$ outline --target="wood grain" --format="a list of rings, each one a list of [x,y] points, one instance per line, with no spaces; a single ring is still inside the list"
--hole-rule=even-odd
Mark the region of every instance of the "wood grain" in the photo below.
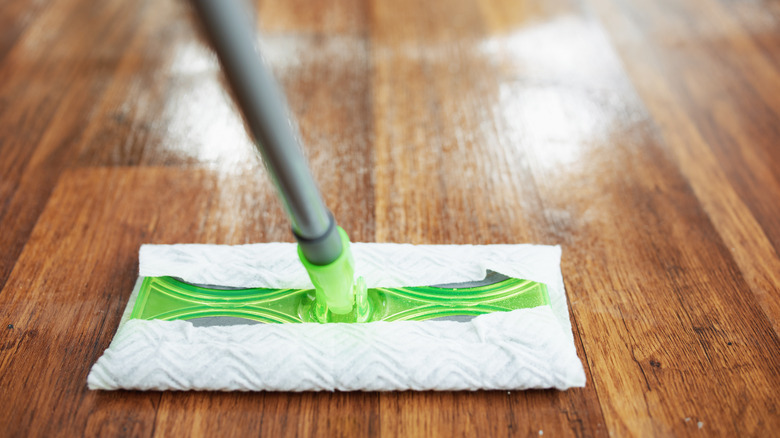
[[[745,99],[745,95],[765,94],[762,88],[751,88],[747,78],[727,74],[737,66],[748,69],[750,64],[761,64],[765,70],[774,53],[761,51],[754,46],[747,49],[740,62],[723,63],[720,56],[708,49],[696,53],[701,62],[682,63],[668,58],[676,56],[674,51],[660,50],[663,44],[646,37],[635,16],[618,12],[609,2],[596,1],[596,6],[615,35],[617,46],[624,54],[630,74],[636,78],[637,89],[664,135],[669,148],[735,260],[777,332],[780,327],[780,300],[776,299],[780,291],[780,265],[777,239],[772,238],[779,228],[776,214],[756,215],[755,210],[776,209],[780,186],[777,176],[777,111],[757,110],[750,105],[761,104],[757,99]],[[720,24],[727,12],[716,4],[696,21]],[[735,28],[732,21],[730,30],[738,41],[751,46],[752,28]],[[709,76],[704,69],[726,76],[720,83],[706,80]],[[728,94],[715,89],[724,87],[727,79],[729,88],[737,87],[745,92]],[[754,130],[755,118],[769,120],[761,132]],[[622,38],[629,26],[632,30],[633,38]],[[704,45],[695,38],[689,38],[689,45]],[[682,80],[685,76],[702,78],[696,81]],[[683,70],[699,69],[695,76]],[[745,191],[745,176],[752,187]],[[713,20],[708,14],[719,16],[719,20]],[[777,86],[774,78],[771,87]]]
[[[220,77],[219,68],[180,1],[11,0],[0,9],[0,397],[0,434],[10,436],[248,436],[605,436],[772,435],[780,425],[780,249],[780,10],[775,2],[601,0],[509,1],[505,0],[256,2],[260,43],[297,117],[310,163],[329,206],[355,241],[426,243],[538,243],[563,245],[563,268],[577,348],[586,369],[587,387],[568,391],[441,393],[188,393],[92,392],[84,386],[89,367],[109,344],[137,274],[137,253],[140,243],[237,243],[292,240],[285,217]]]

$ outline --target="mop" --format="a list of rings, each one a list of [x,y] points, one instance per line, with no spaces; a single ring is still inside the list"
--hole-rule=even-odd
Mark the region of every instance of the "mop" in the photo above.
[[[232,246],[210,245],[142,245],[139,256],[139,277],[111,345],[93,366],[87,380],[90,389],[294,391],[319,390],[445,390],[567,388],[585,385],[584,369],[576,354],[560,269],[560,247],[532,245],[423,245],[352,243],[325,205],[303,157],[301,146],[282,93],[260,58],[249,16],[238,1],[192,0],[213,45],[260,154],[284,204],[297,243],[274,243]]]

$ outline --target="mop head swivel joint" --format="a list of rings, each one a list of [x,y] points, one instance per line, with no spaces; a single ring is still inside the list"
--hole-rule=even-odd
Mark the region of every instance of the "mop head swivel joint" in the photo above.
[[[342,252],[337,259],[326,265],[317,265],[312,263],[307,259],[299,244],[297,253],[315,287],[315,303],[314,312],[318,321],[327,322],[335,318],[345,320],[342,322],[366,322],[368,314],[368,301],[366,297],[366,286],[361,276],[355,279],[354,259],[350,247],[350,243],[347,233],[339,226],[338,231],[342,246]],[[327,316],[330,311],[331,317]]]

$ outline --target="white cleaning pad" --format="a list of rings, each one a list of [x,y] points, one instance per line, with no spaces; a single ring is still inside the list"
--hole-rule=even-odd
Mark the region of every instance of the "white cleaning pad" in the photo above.
[[[293,391],[326,390],[430,390],[567,388],[585,386],[585,375],[574,345],[560,269],[560,247],[529,245],[413,245],[352,243],[357,272],[365,278],[368,287],[393,287],[429,285],[480,280],[488,269],[513,277],[547,283],[551,305],[478,316],[470,321],[378,322],[362,324],[268,324],[196,327],[185,321],[148,321],[127,319],[137,296],[138,283],[112,343],[92,369],[87,380],[90,389]],[[171,275],[193,283],[241,287],[308,288],[312,286],[291,242],[234,246],[204,245],[144,245],[140,252],[140,277]]]

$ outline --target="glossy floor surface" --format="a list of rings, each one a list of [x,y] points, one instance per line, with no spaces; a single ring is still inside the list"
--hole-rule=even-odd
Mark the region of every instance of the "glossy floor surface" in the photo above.
[[[138,248],[141,243],[205,242],[227,244],[291,240],[287,222],[220,78],[218,65],[192,25],[186,2],[170,0],[6,0],[0,8],[0,413],[0,436],[300,435],[567,436],[772,435],[780,424],[780,5],[774,1],[678,0],[450,0],[446,1],[262,0],[257,7],[261,46],[285,90],[302,132],[308,158],[328,204],[354,241],[475,244],[536,242],[562,245],[564,274],[578,352],[586,367],[587,387],[568,391],[441,393],[186,393],[90,392],[85,385],[89,367],[109,344],[136,277]]]

